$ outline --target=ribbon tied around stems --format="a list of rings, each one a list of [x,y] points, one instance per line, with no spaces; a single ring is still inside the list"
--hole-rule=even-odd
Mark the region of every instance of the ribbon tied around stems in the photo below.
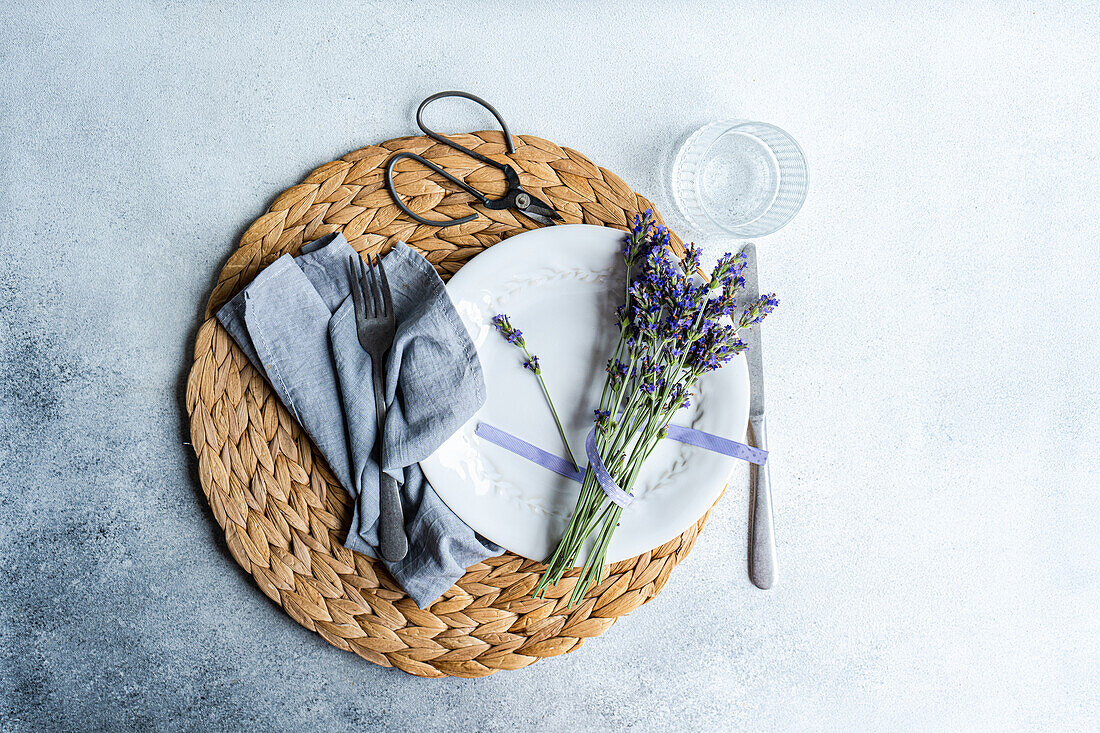
[[[613,502],[624,508],[628,507],[634,500],[633,494],[625,491],[614,481],[598,452],[595,440],[596,427],[592,427],[586,439],[586,454],[589,460],[589,467],[593,472],[599,485],[607,497]]]
[[[556,473],[579,483],[584,480],[585,469],[577,470],[571,462],[544,450],[486,422],[479,422],[475,429],[477,436]],[[763,466],[767,459],[767,451],[696,429],[669,424],[666,438]],[[623,490],[614,480],[600,456],[595,443],[595,426],[587,435],[585,446],[589,464],[601,489],[611,501],[625,508],[634,500],[633,495]]]

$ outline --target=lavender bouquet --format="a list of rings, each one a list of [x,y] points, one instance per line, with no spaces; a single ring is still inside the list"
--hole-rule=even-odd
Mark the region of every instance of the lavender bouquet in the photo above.
[[[630,492],[643,465],[664,435],[675,412],[690,403],[692,387],[702,375],[720,367],[746,348],[736,330],[758,323],[779,304],[774,294],[767,294],[737,310],[734,296],[743,285],[744,256],[727,254],[716,263],[708,282],[696,277],[701,253],[692,244],[681,259],[671,251],[669,230],[656,224],[651,210],[636,218],[625,240],[623,254],[627,269],[626,302],[617,308],[618,340],[608,364],[599,407],[595,409],[595,447],[610,476],[623,491]],[[576,565],[577,558],[588,537],[596,533],[594,546],[586,559],[568,604],[575,604],[592,584],[602,580],[607,549],[624,508],[607,497],[591,465],[586,473],[573,515],[534,591],[538,596]]]

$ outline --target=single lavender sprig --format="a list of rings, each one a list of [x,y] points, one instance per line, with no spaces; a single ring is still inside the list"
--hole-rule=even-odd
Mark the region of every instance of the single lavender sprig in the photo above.
[[[564,446],[569,458],[575,469],[579,471],[579,467],[570,447],[563,427],[547,386],[543,379],[539,358],[528,351],[522,332],[511,323],[509,317],[505,314],[498,314],[491,319],[492,324],[504,337],[509,342],[522,350],[526,358],[523,363],[523,367],[533,372],[538,380],[551,411]]]

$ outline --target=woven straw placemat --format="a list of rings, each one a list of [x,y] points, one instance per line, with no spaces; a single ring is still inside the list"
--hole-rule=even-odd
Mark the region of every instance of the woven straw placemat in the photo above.
[[[573,608],[565,607],[577,570],[540,600],[530,596],[543,565],[509,553],[469,567],[459,582],[426,610],[419,610],[378,562],[342,547],[352,511],[349,497],[333,477],[322,457],[212,314],[267,265],[286,252],[296,254],[303,243],[340,230],[359,253],[386,251],[398,239],[421,251],[446,279],[475,254],[507,237],[537,225],[509,210],[493,211],[473,206],[480,216],[464,225],[442,228],[419,225],[401,214],[384,186],[384,164],[395,151],[417,152],[494,198],[506,191],[501,172],[422,136],[401,138],[357,150],[316,169],[301,183],[281,193],[267,212],[249,227],[218,277],[197,335],[186,399],[202,488],[234,558],[291,617],[332,644],[375,663],[425,677],[477,677],[530,665],[539,659],[572,651],[660,592],[673,568],[689,553],[707,515],[679,537],[643,555],[610,565],[606,579]],[[568,223],[586,223],[626,229],[633,216],[652,205],[614,175],[575,151],[532,136],[515,136],[516,152],[507,158],[500,131],[452,136],[482,154],[513,165],[527,190],[552,204]],[[455,218],[470,212],[473,198],[409,159],[397,165],[396,184],[412,211]]]

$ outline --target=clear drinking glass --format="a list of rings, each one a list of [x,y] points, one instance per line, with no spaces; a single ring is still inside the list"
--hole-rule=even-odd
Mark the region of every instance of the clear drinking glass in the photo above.
[[[681,147],[673,165],[672,190],[678,206],[689,223],[704,234],[752,238],[773,233],[789,222],[801,208],[807,194],[807,174],[805,158],[799,145],[783,130],[765,123],[735,120],[711,123],[694,132]]]

